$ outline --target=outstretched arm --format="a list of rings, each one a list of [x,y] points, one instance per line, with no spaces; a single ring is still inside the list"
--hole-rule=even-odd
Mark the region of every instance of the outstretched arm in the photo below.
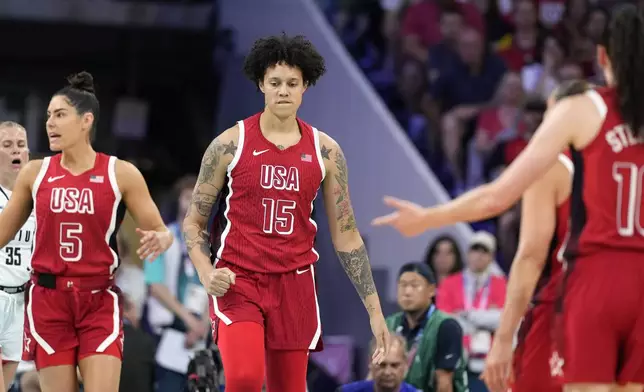
[[[173,241],[173,236],[164,223],[157,206],[154,202],[151,196],[146,182],[141,172],[132,164],[126,161],[118,160],[116,163],[115,170],[119,187],[123,196],[123,200],[128,210],[138,225],[137,232],[142,236],[141,241],[141,246],[137,251],[140,258],[153,260],[170,247]]]
[[[370,316],[376,312],[381,312],[380,303],[373,278],[369,260],[364,243],[357,228],[348,188],[348,175],[346,159],[338,144],[328,136],[320,134],[321,153],[326,167],[326,175],[323,185],[323,193],[333,244],[344,269],[356,289]]]
[[[225,182],[227,168],[235,154],[237,149],[238,129],[237,125],[218,136],[208,147],[203,156],[197,183],[193,191],[191,202],[186,216],[183,222],[183,234],[189,255],[201,279],[209,274],[213,269],[211,258],[209,235],[207,225],[213,207]]]
[[[385,203],[399,210],[391,214],[374,220],[374,225],[391,225],[406,235],[417,235],[427,230],[460,222],[470,222],[483,220],[498,215],[513,205],[533,182],[541,178],[556,161],[558,154],[572,144],[578,149],[585,147],[597,135],[602,119],[590,98],[582,95],[564,99],[551,109],[527,147],[499,178],[493,182],[476,188],[445,204],[425,209],[408,202],[387,197]]]
[[[0,231],[0,248],[4,247],[12,240],[28,218],[33,208],[33,201],[31,191],[34,182],[42,165],[42,160],[35,160],[28,163],[19,173],[10,198],[7,204],[2,210],[0,214],[0,227],[3,227]]]

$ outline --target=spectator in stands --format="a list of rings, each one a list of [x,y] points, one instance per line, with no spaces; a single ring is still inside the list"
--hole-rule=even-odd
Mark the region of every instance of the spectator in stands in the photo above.
[[[498,275],[498,267],[494,261],[494,253],[496,249],[496,240],[492,235],[486,232],[476,232],[472,238],[467,258],[466,267],[464,271],[446,278],[441,285],[441,295],[437,297],[437,306],[440,310],[456,315],[463,329],[464,336],[463,343],[469,355],[468,368],[471,392],[483,392],[487,390],[484,384],[479,378],[484,366],[485,358],[491,347],[492,336],[498,325],[506,293],[506,281],[504,277]]]
[[[186,345],[191,347],[205,338],[209,328],[208,299],[207,293],[201,284],[193,265],[188,256],[181,232],[181,222],[185,214],[190,202],[192,191],[196,183],[196,176],[188,175],[178,180],[174,187],[176,204],[176,220],[168,225],[169,230],[175,235],[176,240],[168,250],[154,261],[144,264],[145,274],[145,282],[149,287],[150,297],[148,301],[148,321],[154,333],[162,341],[166,332],[169,339],[174,339],[175,332],[185,333]],[[186,382],[185,369],[170,369],[159,366],[157,378],[159,387],[158,392],[183,390]]]
[[[520,72],[523,67],[533,63],[541,50],[543,39],[543,32],[538,23],[537,6],[534,0],[519,0],[514,3],[513,19],[514,23],[514,33],[498,43],[497,48],[498,53],[502,57],[509,69]]]
[[[453,5],[443,9],[440,16],[440,25],[441,41],[429,48],[429,59],[430,69],[437,70],[439,74],[443,73],[451,67],[458,59],[457,49],[458,39],[463,27],[463,17],[459,6]]]
[[[438,44],[441,40],[440,23],[440,17],[444,8],[456,6],[460,9],[466,24],[478,30],[480,34],[484,34],[484,27],[481,15],[477,8],[472,4],[465,2],[458,2],[454,0],[419,0],[407,8],[402,23],[401,31],[403,42],[403,50],[405,55],[425,63],[428,58],[428,51],[431,46]]]
[[[423,64],[417,61],[407,61],[401,67],[397,81],[397,93],[389,103],[390,108],[402,127],[423,155],[427,157],[430,152],[431,136],[428,131],[430,126],[426,117],[423,112],[423,104],[427,94],[427,81],[425,68]]]
[[[529,95],[537,97],[545,101],[555,89],[559,82],[557,72],[564,60],[565,54],[565,48],[562,42],[554,35],[550,35],[544,39],[543,49],[539,57],[538,62],[525,66],[521,71],[523,85],[525,92]]]
[[[425,263],[431,270],[436,279],[438,287],[446,277],[459,272],[463,269],[462,255],[456,241],[451,235],[444,235],[435,239],[428,248],[425,259]]]
[[[153,392],[155,373],[155,342],[150,336],[139,328],[140,314],[140,305],[135,304],[126,293],[123,296],[123,318],[124,342],[127,341],[123,346],[123,364],[119,387],[119,392]]]
[[[434,69],[430,71],[434,78],[430,83],[430,93],[436,112],[445,113],[442,119],[442,137],[445,154],[456,182],[456,194],[464,188],[463,147],[468,141],[474,126],[474,121],[480,112],[494,96],[498,85],[506,71],[506,67],[497,55],[487,51],[482,37],[475,29],[465,27],[459,38],[458,50],[459,58],[450,69],[441,73]]]
[[[379,364],[373,364],[372,360],[369,363],[370,372],[372,380],[354,382],[340,387],[337,392],[387,392],[391,391],[402,392],[415,392],[418,390],[411,385],[403,381],[408,369],[408,355],[405,340],[401,337],[395,335],[391,337],[391,344],[387,355],[383,361]],[[376,347],[375,339],[370,345],[370,359]]]
[[[515,136],[521,136],[525,129],[521,121],[520,114],[524,96],[520,75],[514,72],[507,72],[498,88],[494,106],[482,111],[478,117],[477,126],[474,137],[468,147],[468,159],[467,182],[468,188],[472,188],[489,180],[489,173],[484,171],[486,162],[498,144]]]
[[[390,330],[405,338],[409,351],[408,363],[410,368],[404,381],[426,392],[433,391],[444,391],[463,392],[467,391],[467,384],[463,345],[463,333],[458,322],[435,307],[433,303],[436,287],[436,281],[429,267],[423,263],[407,263],[399,271],[397,298],[402,311],[387,317],[387,324]]]
[[[369,49],[375,49],[377,53],[375,54],[374,58],[380,59],[384,54],[386,47],[386,42],[382,33],[381,28],[383,16],[383,12],[378,0],[340,0],[338,3],[339,8],[334,17],[334,25],[339,34],[345,37],[345,42],[348,46],[350,51],[355,58],[359,60],[363,58],[367,53]]]
[[[557,78],[559,83],[567,81],[582,79],[584,76],[582,67],[576,62],[569,60],[561,64],[557,71]]]
[[[601,6],[595,6],[589,10],[584,19],[583,23],[585,36],[591,39],[593,43],[597,44],[600,42],[609,19],[609,13],[607,9]]]
[[[486,34],[485,34],[487,43],[493,44],[501,40],[513,31],[513,26],[509,23],[510,19],[505,17],[499,6],[500,1],[494,0],[475,0],[474,3],[476,4],[483,16]],[[511,2],[507,8],[511,11]]]
[[[539,99],[532,99],[527,101],[521,114],[522,118],[521,122],[525,128],[523,134],[515,133],[514,137],[498,144],[495,149],[486,162],[486,172],[491,173],[491,179],[496,178],[519,154],[527,145],[529,141],[541,122],[546,109],[546,103]],[[520,207],[519,204],[507,211],[499,217],[497,231],[499,246],[499,252],[504,263],[504,270],[509,271],[510,266],[509,264],[513,258],[518,246],[518,235],[520,224]]]

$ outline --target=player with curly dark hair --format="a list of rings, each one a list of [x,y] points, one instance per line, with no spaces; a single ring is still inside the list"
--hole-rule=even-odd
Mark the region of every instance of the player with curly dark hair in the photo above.
[[[344,268],[359,294],[370,316],[371,326],[378,343],[373,360],[378,363],[383,359],[389,344],[389,338],[365,247],[357,228],[348,190],[347,165],[343,152],[333,139],[296,116],[306,88],[315,84],[325,72],[324,60],[310,42],[301,36],[291,37],[284,34],[257,40],[245,61],[244,72],[265,96],[265,107],[263,111],[239,122],[216,138],[206,150],[183,229],[188,251],[203,284],[211,295],[211,315],[214,338],[220,349],[225,371],[226,392],[260,392],[266,374],[268,392],[301,392],[305,390],[308,353],[322,348],[320,317],[315,284],[314,265],[319,256],[313,246],[318,225],[312,218],[313,201],[322,186],[333,243]],[[207,228],[209,216],[226,185],[221,235]]]

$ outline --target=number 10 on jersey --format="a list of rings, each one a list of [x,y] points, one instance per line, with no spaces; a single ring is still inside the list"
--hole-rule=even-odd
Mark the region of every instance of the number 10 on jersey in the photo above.
[[[278,199],[264,198],[262,201],[264,211],[263,222],[263,231],[268,234],[277,233],[283,235],[289,235],[293,232],[294,222],[294,216],[292,212],[297,206],[295,201]]]
[[[644,167],[639,167],[633,163],[619,162],[614,162],[612,172],[614,180],[617,182],[617,198],[616,217],[617,229],[620,236],[628,237],[632,236],[637,232],[640,236],[644,236],[644,226],[641,221],[642,190],[644,179]]]

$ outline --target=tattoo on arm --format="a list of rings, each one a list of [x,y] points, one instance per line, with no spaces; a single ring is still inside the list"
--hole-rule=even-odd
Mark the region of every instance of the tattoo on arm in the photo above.
[[[357,231],[357,226],[349,196],[348,187],[348,170],[346,160],[343,153],[340,149],[336,149],[334,154],[330,153],[334,150],[323,146],[320,152],[323,157],[331,161],[330,157],[333,157],[333,163],[336,167],[334,178],[335,182],[332,191],[335,198],[336,219],[337,219],[341,233],[353,231]]]
[[[342,265],[347,275],[350,279],[355,287],[359,295],[363,300],[368,296],[376,293],[376,289],[366,249],[363,243],[360,247],[349,252],[339,251],[337,253],[340,259]],[[366,309],[370,312],[376,309]]]
[[[205,255],[210,256],[209,234],[206,226],[213,206],[216,202],[220,192],[220,188],[215,185],[216,181],[216,171],[222,159],[226,154],[235,155],[237,148],[234,141],[231,141],[227,144],[223,144],[216,138],[209,146],[204,154],[201,165],[197,183],[193,191],[191,202],[187,212],[186,218],[187,222],[184,222],[183,232],[188,252],[189,252],[198,245]]]

